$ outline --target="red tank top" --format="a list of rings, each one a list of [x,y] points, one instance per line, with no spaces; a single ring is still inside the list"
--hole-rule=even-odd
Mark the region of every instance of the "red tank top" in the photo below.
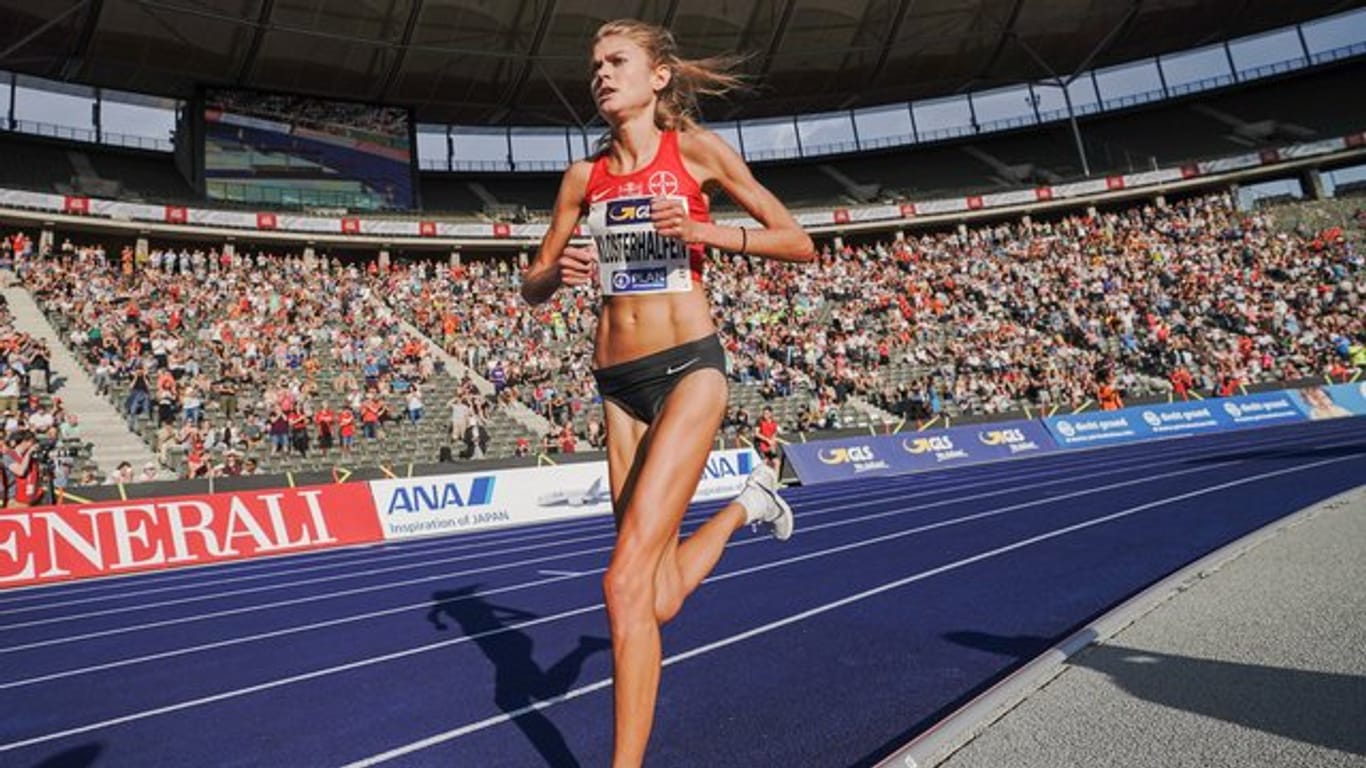
[[[600,257],[610,256],[613,244],[622,246],[631,253],[625,255],[628,261],[640,256],[668,256],[653,250],[685,247],[691,281],[701,284],[706,246],[700,243],[681,244],[670,238],[662,238],[650,231],[636,231],[628,241],[621,241],[622,235],[614,235],[610,230],[619,224],[638,230],[649,230],[649,201],[660,196],[685,199],[689,218],[699,222],[710,222],[708,202],[699,184],[687,170],[682,160],[676,131],[663,131],[655,158],[648,165],[630,174],[618,175],[609,172],[607,153],[600,155],[593,164],[585,192],[585,213],[589,218],[589,229],[599,247]],[[619,285],[616,293],[659,292],[650,288],[621,290]],[[642,285],[640,281],[626,281],[623,285]],[[664,259],[643,259],[654,264]]]

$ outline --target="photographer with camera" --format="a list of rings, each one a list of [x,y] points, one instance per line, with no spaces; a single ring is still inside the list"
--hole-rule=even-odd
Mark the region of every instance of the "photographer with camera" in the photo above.
[[[6,439],[7,447],[0,456],[5,474],[6,508],[27,507],[38,504],[42,499],[44,491],[41,481],[41,469],[45,458],[33,433],[28,430],[18,430]]]

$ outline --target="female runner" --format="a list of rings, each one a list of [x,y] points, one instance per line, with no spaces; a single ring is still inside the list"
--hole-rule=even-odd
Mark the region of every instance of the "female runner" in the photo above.
[[[776,493],[777,473],[765,463],[751,475],[741,495],[683,541],[679,541],[681,520],[699,482],[728,400],[724,352],[718,340],[701,275],[706,247],[792,262],[810,262],[816,256],[812,242],[779,200],[754,179],[742,158],[717,136],[694,121],[697,94],[721,94],[739,83],[712,62],[680,59],[671,32],[656,26],[631,20],[608,22],[596,32],[592,53],[592,95],[611,132],[597,158],[574,163],[563,176],[551,224],[521,289],[529,304],[546,302],[561,285],[582,286],[598,278],[604,296],[595,341],[594,372],[604,404],[610,484],[619,535],[603,582],[614,656],[614,766],[641,765],[653,723],[661,665],[660,626],[677,615],[685,599],[713,569],[732,533],[748,523],[768,522],[779,540],[792,533],[792,512]],[[712,224],[703,188],[717,185],[764,226],[754,230]],[[576,224],[585,213],[595,247],[569,247]]]

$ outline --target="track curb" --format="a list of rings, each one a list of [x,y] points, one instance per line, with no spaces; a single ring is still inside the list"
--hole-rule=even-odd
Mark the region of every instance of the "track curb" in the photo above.
[[[878,768],[928,768],[944,761],[1029,697],[1068,669],[1067,661],[1092,645],[1105,642],[1165,603],[1249,552],[1285,532],[1322,514],[1366,501],[1366,485],[1361,485],[1274,521],[1202,557],[1146,588],[1080,629],[987,690],[878,763]]]

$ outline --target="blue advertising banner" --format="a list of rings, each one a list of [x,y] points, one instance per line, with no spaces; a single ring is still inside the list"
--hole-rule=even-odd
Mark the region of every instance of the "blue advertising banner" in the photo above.
[[[1215,403],[1222,412],[1226,425],[1230,428],[1244,428],[1305,421],[1305,415],[1297,400],[1288,391],[1274,391],[1205,402]]]
[[[863,476],[884,476],[974,464],[1057,450],[1057,445],[1038,421],[1016,421],[927,431],[841,439],[785,446],[784,454],[803,484],[823,483]]]
[[[1095,412],[1046,418],[1044,422],[1060,446],[1067,448],[1087,447],[1169,437],[1305,421],[1305,412],[1298,401],[1289,392],[1279,391],[1227,398],[1143,406],[1107,412]]]
[[[1290,392],[1308,419],[1315,420],[1332,419],[1356,415],[1366,417],[1366,381],[1356,383],[1306,388]]]

